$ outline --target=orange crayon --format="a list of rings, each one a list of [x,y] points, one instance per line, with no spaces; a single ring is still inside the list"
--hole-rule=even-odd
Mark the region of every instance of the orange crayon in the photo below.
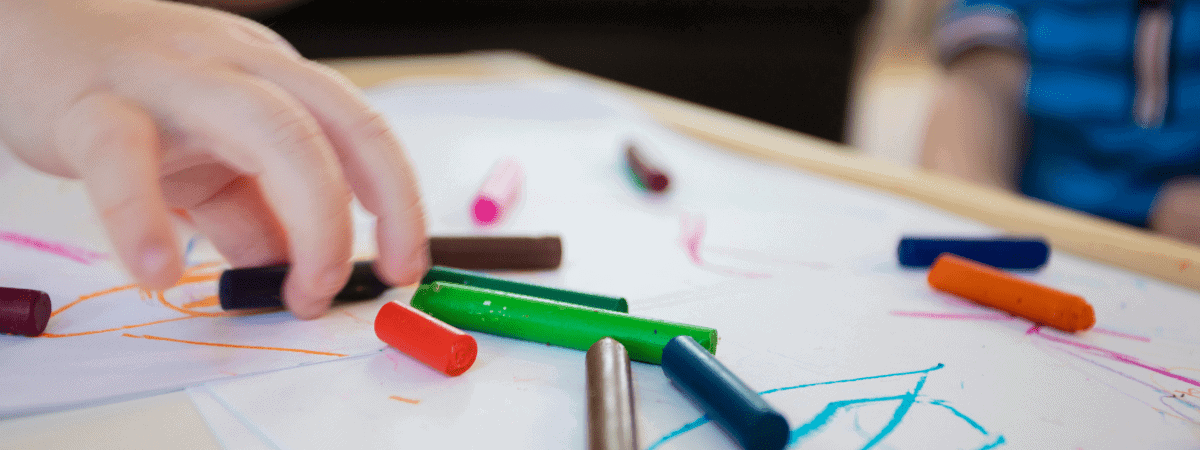
[[[1013,315],[1069,332],[1087,330],[1095,324],[1094,310],[1082,297],[1043,286],[1013,276],[993,267],[943,252],[935,261],[928,275],[928,282],[936,289],[957,295],[983,305],[1001,310]]]

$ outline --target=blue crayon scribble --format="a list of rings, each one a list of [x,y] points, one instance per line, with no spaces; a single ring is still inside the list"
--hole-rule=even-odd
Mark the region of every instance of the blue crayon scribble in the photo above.
[[[927,403],[938,406],[940,406],[947,409],[955,415],[963,420],[979,432],[986,435],[987,433],[985,429],[979,424],[956,409],[946,404],[944,400],[932,400]]]
[[[706,414],[698,419],[685,425],[678,429],[673,431],[657,441],[646,450],[651,450],[665,442],[705,424],[709,422],[710,420]]]
[[[900,400],[900,404],[896,409],[891,419],[862,449],[868,449],[878,444],[884,439],[898,426],[914,404],[923,403],[944,408],[985,436],[989,434],[983,426],[949,405],[943,400],[919,398],[919,394],[930,372],[944,368],[942,363],[933,367],[921,370],[799,385],[766,390],[758,394],[762,395],[809,387],[910,375],[922,375],[911,392],[894,396],[836,401],[827,404],[823,410],[806,423],[792,430],[789,437],[789,446],[794,445],[822,428],[840,411],[872,403]],[[653,450],[678,437],[711,421],[706,415],[667,434],[649,446],[647,450]],[[1004,437],[999,434],[995,440],[978,450],[986,450],[994,448],[1005,443]]]
[[[860,381],[909,375],[920,374],[925,374],[943,368],[945,365],[940,363],[935,366],[928,369],[908,372],[881,375],[842,380],[831,381],[799,385],[772,389],[760,392],[759,395],[764,395],[778,392],[815,386],[827,385]]]
[[[1007,442],[1001,434],[993,443],[980,448],[979,450],[987,450],[995,448]]]
[[[192,236],[188,241],[185,248],[184,255],[184,266],[187,267],[191,266],[190,260],[190,256],[194,249],[198,239],[198,236]]]

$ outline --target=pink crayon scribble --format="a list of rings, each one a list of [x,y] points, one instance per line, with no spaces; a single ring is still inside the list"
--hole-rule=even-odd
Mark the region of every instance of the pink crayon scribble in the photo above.
[[[920,311],[913,311],[893,310],[888,312],[894,316],[923,318],[930,319],[957,320],[975,320],[998,321],[1023,320],[1017,317],[1002,313],[947,313]],[[1088,332],[1107,335],[1142,342],[1151,342],[1151,338],[1117,331],[1099,327],[1094,327]],[[1032,331],[1026,333],[1029,335]]]
[[[718,254],[726,256],[738,258],[747,261],[752,261],[773,264],[790,265],[808,268],[815,270],[829,270],[833,266],[824,262],[819,262],[801,261],[782,258],[762,252],[754,250],[714,246],[706,246],[706,251],[712,254]]]
[[[1031,345],[1053,355],[1049,350],[1054,349],[1068,356],[1094,365],[1136,382],[1160,394],[1166,391],[1133,376],[1098,362],[1088,356],[1104,358],[1115,362],[1145,369],[1193,385],[1200,386],[1196,380],[1171,373],[1168,369],[1142,362],[1135,357],[1096,346],[1077,342],[1072,340],[1043,333],[1040,325],[1034,324],[1024,334],[1044,341],[1032,340]],[[977,320],[1000,320],[1001,316],[1014,320],[1020,320],[1014,317],[995,314],[953,314],[934,312],[910,311],[894,311],[890,314],[897,316],[942,319]],[[1151,338],[1095,327],[1090,332],[1149,343]],[[1165,411],[1103,381],[1087,377],[1088,380],[1102,384],[1140,402],[1150,408],[1161,413]],[[1162,404],[1172,411],[1181,419],[1196,423],[1196,421],[1179,412],[1175,407],[1166,403],[1165,399],[1172,396],[1167,392],[1163,398]],[[1055,347],[1054,344],[1060,344],[1067,347]],[[1079,350],[1072,351],[1069,347],[1073,347]],[[1077,353],[1080,349],[1083,354]]]
[[[680,243],[686,251],[688,256],[694,264],[701,268],[725,275],[730,275],[748,278],[769,278],[773,275],[762,272],[746,271],[733,268],[714,265],[707,262],[703,259],[701,252],[701,246],[706,231],[705,218],[700,215],[693,216],[685,213],[681,218],[681,228]]]
[[[932,319],[971,320],[992,320],[997,321],[1018,320],[1017,318],[1006,314],[998,313],[943,313],[916,311],[904,311],[892,310],[890,314],[896,316],[925,318]]]
[[[1046,353],[1071,366],[1082,374],[1087,374],[1082,369],[1068,360],[1067,355],[1086,362],[1107,371],[1139,384],[1160,395],[1166,396],[1170,396],[1170,393],[1158,387],[1092,359],[1068,350],[1059,349],[1062,354],[1047,351]],[[1165,413],[1166,411],[1153,405],[1126,391],[1102,380],[1087,377],[1088,380],[1096,382],[1109,388],[1160,413]],[[1052,344],[1042,342],[1033,342],[1034,346],[1044,351],[1048,350],[1047,346]],[[1179,418],[1186,420],[1190,420],[1181,415]]]
[[[1142,362],[1133,356],[1091,345],[1077,342],[1070,340],[1042,333],[1040,325],[1034,325],[1025,333],[1032,335],[1054,342],[1079,348],[1088,354],[1112,360],[1141,368],[1196,386],[1200,387],[1200,381],[1195,380],[1172,373],[1168,369]]]
[[[1151,338],[1148,337],[1130,334],[1108,329],[1098,327],[1094,327],[1089,331],[1093,333],[1103,334],[1147,343],[1151,342]]]
[[[400,372],[400,365],[406,358],[403,354],[391,347],[385,349],[383,353],[387,359],[393,363],[392,371],[396,372]]]
[[[45,252],[68,258],[80,263],[87,264],[92,264],[93,262],[107,258],[106,254],[100,253],[58,242],[49,241],[26,235],[12,232],[4,232],[0,231],[0,240]]]

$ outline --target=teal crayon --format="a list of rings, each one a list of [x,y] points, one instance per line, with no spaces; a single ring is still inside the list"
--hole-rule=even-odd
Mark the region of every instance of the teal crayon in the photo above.
[[[439,281],[477,287],[563,302],[624,313],[628,313],[628,303],[625,298],[594,294],[554,288],[508,280],[494,277],[481,273],[434,265],[421,281],[421,285]]]

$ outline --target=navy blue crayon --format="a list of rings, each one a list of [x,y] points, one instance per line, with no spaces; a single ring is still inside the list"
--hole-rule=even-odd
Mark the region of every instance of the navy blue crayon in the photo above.
[[[718,361],[708,351],[689,336],[677,336],[664,347],[661,365],[666,376],[692,401],[699,404],[706,414],[745,449],[781,449],[788,444],[790,429],[785,418]]]
[[[218,294],[222,309],[227,310],[283,307],[282,294],[282,287],[289,268],[287,264],[272,266],[232,269],[223,272],[218,283]],[[366,300],[378,297],[390,287],[377,278],[373,270],[371,261],[361,261],[355,263],[349,280],[344,288],[334,298],[338,300]]]
[[[1022,238],[1013,237],[997,238],[931,238],[905,237],[900,240],[898,251],[899,264],[909,267],[929,267],[940,254],[949,253],[1002,269],[1036,269],[1045,264],[1049,256],[1049,248],[1043,239],[1026,237]]]

